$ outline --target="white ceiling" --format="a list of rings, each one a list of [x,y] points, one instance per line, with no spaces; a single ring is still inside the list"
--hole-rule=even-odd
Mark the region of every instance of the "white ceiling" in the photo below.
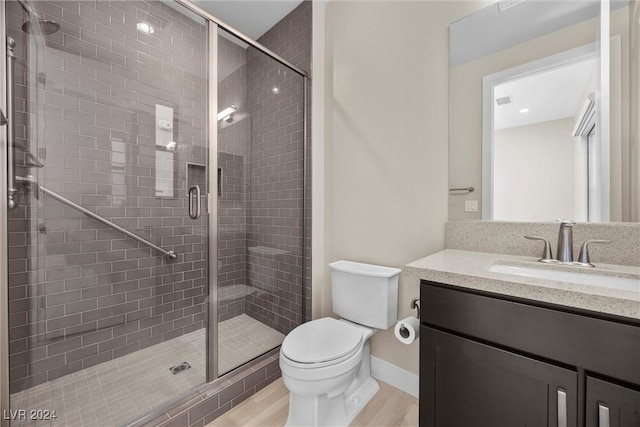
[[[456,66],[522,43],[571,25],[599,16],[601,2],[597,0],[551,1],[540,0],[534,1],[516,1],[504,0],[486,7],[451,24],[449,28],[450,38],[450,66]],[[611,11],[627,5],[630,0],[611,0]],[[500,3],[514,3],[512,7],[500,10]],[[596,35],[596,27],[594,21],[594,39]]]
[[[255,40],[259,38],[283,18],[296,8],[303,0],[194,0],[195,3],[235,29]]]
[[[539,73],[519,79],[509,81],[495,87],[494,92],[494,129],[496,130],[576,116],[582,106],[581,102],[587,94],[595,89],[586,87],[593,82],[592,75],[595,71],[596,59],[592,59]],[[495,100],[509,95],[512,101],[510,104],[496,105]],[[529,112],[520,114],[519,110],[528,108]]]

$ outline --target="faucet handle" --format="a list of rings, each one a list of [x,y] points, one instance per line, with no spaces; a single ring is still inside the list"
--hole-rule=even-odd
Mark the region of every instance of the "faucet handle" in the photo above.
[[[544,242],[544,245],[542,257],[537,261],[544,262],[556,262],[553,258],[551,247],[549,240],[543,237],[526,235],[524,237],[529,240],[539,240]]]
[[[589,240],[583,243],[576,264],[587,267],[594,267],[594,265],[590,262],[590,258],[588,250],[588,245],[594,243],[600,244],[604,244],[611,243],[611,240],[600,240],[594,239],[596,240]]]

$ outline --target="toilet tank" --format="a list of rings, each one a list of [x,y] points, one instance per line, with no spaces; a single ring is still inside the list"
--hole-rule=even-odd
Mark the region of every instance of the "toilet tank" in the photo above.
[[[332,300],[334,313],[344,319],[363,325],[378,329],[389,329],[397,320],[398,281],[401,270],[397,268],[392,268],[341,260],[329,264],[331,271]]]

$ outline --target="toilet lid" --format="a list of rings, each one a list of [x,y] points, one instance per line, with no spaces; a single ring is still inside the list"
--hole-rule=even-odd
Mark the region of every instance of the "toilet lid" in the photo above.
[[[297,327],[287,335],[282,344],[281,350],[288,359],[301,363],[317,363],[335,360],[355,351],[361,344],[363,337],[363,332],[356,327],[332,318],[321,318],[301,325]]]

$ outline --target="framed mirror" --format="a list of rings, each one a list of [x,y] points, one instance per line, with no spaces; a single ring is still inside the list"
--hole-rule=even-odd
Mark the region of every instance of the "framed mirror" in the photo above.
[[[637,2],[617,1],[603,3],[599,1],[502,1],[484,8],[450,25],[449,156],[449,184],[451,189],[449,199],[449,220],[552,221],[560,217],[581,221],[640,221],[640,140],[636,128],[640,112],[638,108],[639,14]]]

